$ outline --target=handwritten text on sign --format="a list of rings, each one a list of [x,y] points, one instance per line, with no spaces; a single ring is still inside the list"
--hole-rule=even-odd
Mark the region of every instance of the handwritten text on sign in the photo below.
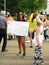
[[[21,36],[28,36],[28,34],[29,22],[24,22],[12,21],[14,22],[6,21],[8,22],[7,27],[7,33],[13,34]]]

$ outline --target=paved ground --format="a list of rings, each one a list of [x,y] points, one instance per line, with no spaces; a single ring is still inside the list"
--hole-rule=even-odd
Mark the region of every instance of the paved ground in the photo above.
[[[21,57],[17,56],[18,50],[18,45],[16,40],[11,40],[13,41],[8,41],[7,47],[8,51],[7,52],[3,52],[2,54],[1,50],[2,44],[0,46],[0,65],[33,65],[33,61],[34,51],[34,47],[32,48],[29,47],[30,44],[28,43],[26,43],[26,57],[22,58],[24,57]],[[43,46],[43,50],[42,50],[44,57],[46,61],[46,64],[43,65],[49,65],[49,40],[45,40],[47,41],[44,41]],[[40,63],[39,61],[39,65],[42,65]]]

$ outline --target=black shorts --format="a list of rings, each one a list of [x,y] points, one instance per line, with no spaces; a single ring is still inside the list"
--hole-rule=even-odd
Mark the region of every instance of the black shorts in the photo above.
[[[34,39],[34,30],[32,33],[32,39]],[[28,31],[28,35],[30,38],[30,33]]]

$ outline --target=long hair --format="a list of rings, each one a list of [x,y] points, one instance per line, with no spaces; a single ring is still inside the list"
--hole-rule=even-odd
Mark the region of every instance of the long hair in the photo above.
[[[36,18],[37,14],[38,13],[34,13],[32,19],[32,23],[35,18]]]
[[[18,21],[21,19],[19,18],[20,12],[19,11],[17,18]],[[23,21],[25,21],[24,16],[24,15],[21,11],[21,13],[23,16],[22,17]]]

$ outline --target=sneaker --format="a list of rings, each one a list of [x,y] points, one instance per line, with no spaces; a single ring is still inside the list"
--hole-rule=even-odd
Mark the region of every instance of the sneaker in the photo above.
[[[21,52],[20,52],[16,54],[18,55],[16,56],[21,56]]]
[[[38,63],[34,63],[34,65],[38,65]]]
[[[1,50],[1,52],[7,52],[9,50]]]
[[[24,52],[21,56],[21,58],[24,58],[26,55]]]
[[[30,46],[30,48],[33,48],[33,46]]]
[[[23,52],[23,56],[26,56],[25,52],[24,54]]]
[[[46,61],[45,60],[41,60],[41,63],[42,65],[46,63]]]

